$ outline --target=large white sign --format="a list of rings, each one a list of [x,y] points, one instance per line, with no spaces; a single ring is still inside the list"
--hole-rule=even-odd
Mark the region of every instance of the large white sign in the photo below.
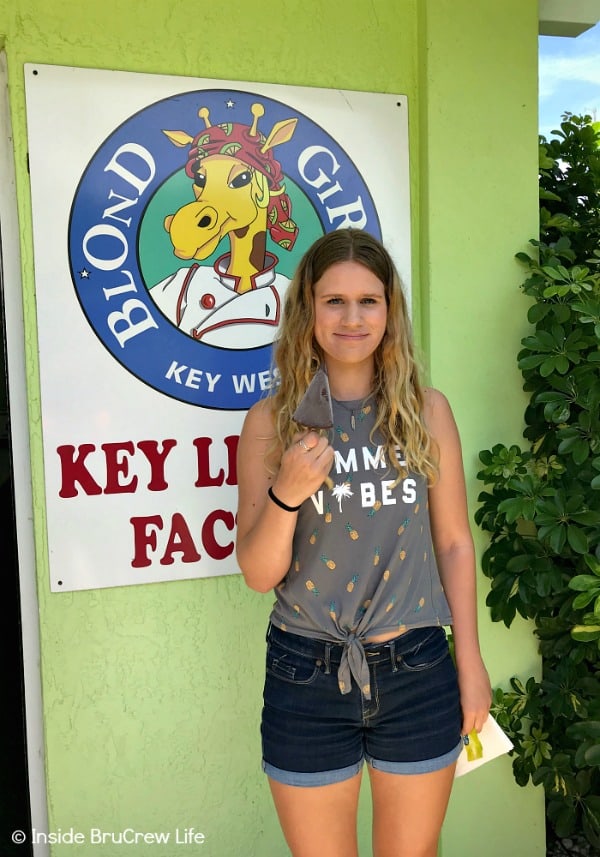
[[[270,355],[288,285],[303,252],[323,233],[346,226],[363,228],[385,241],[410,292],[410,227],[407,100],[404,96],[99,71],[30,64],[25,67],[33,219],[50,577],[53,592],[235,573],[236,450],[246,410],[274,384]]]

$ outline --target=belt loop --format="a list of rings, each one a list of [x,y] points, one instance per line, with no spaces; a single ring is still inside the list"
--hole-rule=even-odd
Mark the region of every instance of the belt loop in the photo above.
[[[325,645],[324,660],[325,658],[325,674],[331,674],[330,661],[331,644],[326,642]]]
[[[395,653],[395,644],[396,640],[392,639],[389,644],[390,660],[391,660],[392,670],[395,673],[398,669]]]

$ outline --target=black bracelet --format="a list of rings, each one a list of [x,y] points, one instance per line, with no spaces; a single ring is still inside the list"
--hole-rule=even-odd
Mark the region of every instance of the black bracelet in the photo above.
[[[270,486],[268,490],[268,495],[273,502],[282,509],[288,512],[295,512],[299,510],[301,504],[297,506],[292,506],[288,505],[283,502],[275,495],[271,486]]]

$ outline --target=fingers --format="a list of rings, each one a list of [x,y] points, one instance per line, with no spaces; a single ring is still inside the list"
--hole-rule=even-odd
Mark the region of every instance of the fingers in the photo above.
[[[334,456],[334,452],[327,438],[314,432],[310,432],[297,440],[295,444],[301,455],[303,466],[309,465],[313,471],[322,477],[329,472]]]
[[[295,435],[291,445],[283,455],[277,481],[285,489],[286,495],[301,495],[299,502],[305,499],[317,490],[322,484],[331,468],[334,456],[334,452],[326,437],[321,435],[314,431],[310,431],[302,434]]]
[[[303,451],[308,451],[314,448],[318,443],[318,442],[323,440],[327,443],[327,438],[314,431],[309,431],[304,433],[294,435],[293,442],[297,444]]]
[[[478,733],[481,731],[489,715],[489,710],[475,714],[473,713],[463,715],[463,722],[461,732],[462,735],[469,735],[474,730]]]
[[[485,723],[488,718],[491,701],[486,699],[471,706],[462,706],[463,713],[462,734],[467,735],[474,730],[479,733],[482,729]]]
[[[463,700],[461,705],[463,717],[462,730],[462,735],[467,735],[474,730],[479,733],[482,729],[489,715],[489,711],[491,703],[491,695],[483,693],[476,699],[471,698],[470,704]]]

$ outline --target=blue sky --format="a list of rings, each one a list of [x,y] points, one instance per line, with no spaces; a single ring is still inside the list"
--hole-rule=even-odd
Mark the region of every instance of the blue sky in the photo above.
[[[547,137],[551,136],[551,131],[559,126],[562,114],[566,111],[577,114],[590,114],[595,120],[600,121],[600,23],[575,38],[539,36],[539,132]]]

